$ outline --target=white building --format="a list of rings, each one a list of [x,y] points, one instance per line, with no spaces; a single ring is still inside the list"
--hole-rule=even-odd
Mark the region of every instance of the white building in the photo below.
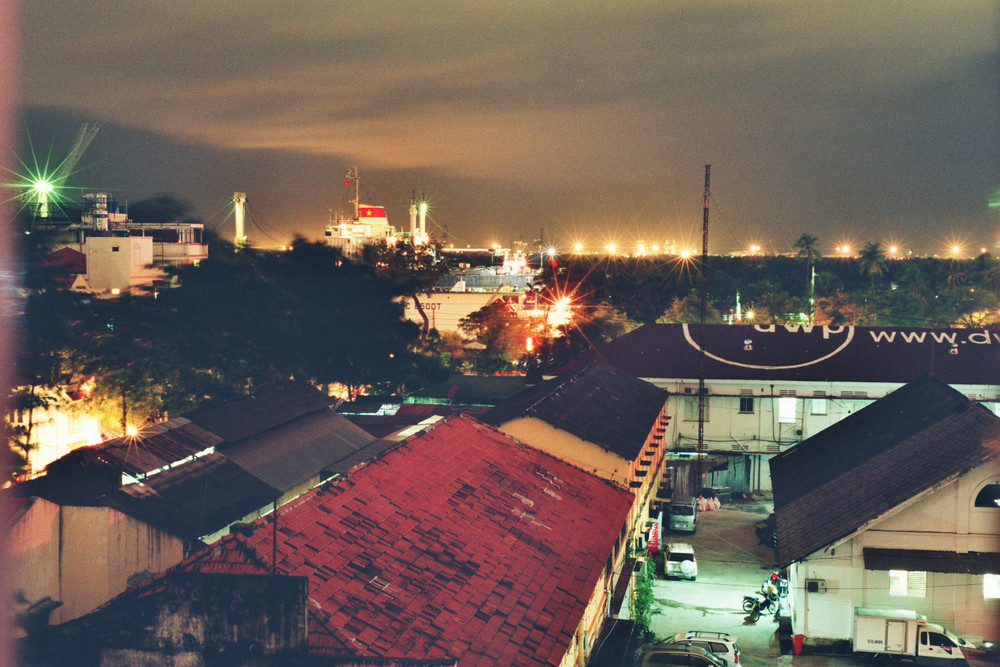
[[[731,487],[733,491],[770,490],[768,459],[861,409],[906,383],[929,374],[995,411],[1000,403],[1000,334],[982,329],[925,329],[913,328],[747,325],[715,325],[657,324],[643,326],[577,359],[557,372],[562,376],[598,358],[626,373],[646,380],[671,392],[667,412],[672,418],[666,444],[671,450],[695,453],[699,450],[699,384],[704,379],[705,399],[701,451],[706,454],[724,453],[730,456],[728,470],[711,473],[705,485]]]
[[[855,608],[910,609],[975,641],[1000,641],[1000,418],[935,378],[925,377],[907,385],[771,460],[775,508],[775,531],[778,565],[788,566],[792,631],[812,641],[851,639]]]
[[[68,224],[52,222],[38,227],[52,236],[54,253],[50,265],[62,265],[74,278],[65,286],[100,297],[115,297],[128,294],[137,295],[149,293],[166,277],[162,267],[196,263],[208,257],[208,248],[203,239],[204,224],[198,223],[143,223],[130,220],[105,193],[85,195],[81,222]],[[81,257],[70,261],[66,256],[67,251],[77,252]]]

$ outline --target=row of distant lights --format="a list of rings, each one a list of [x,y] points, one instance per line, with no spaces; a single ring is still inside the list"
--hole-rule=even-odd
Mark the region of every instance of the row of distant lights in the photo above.
[[[694,251],[685,249],[677,252],[662,250],[658,244],[647,246],[641,243],[636,247],[635,256],[643,256],[651,254],[675,254],[686,259],[694,255]],[[604,246],[603,250],[609,255],[619,254],[619,251],[615,243],[609,243]],[[578,243],[573,246],[573,254],[582,254],[585,252],[582,244]],[[546,254],[550,257],[556,256],[558,252],[555,247],[550,247],[546,250]],[[623,252],[620,254],[628,254]]]
[[[890,258],[904,258],[913,256],[913,250],[903,251],[897,246],[893,245],[886,248],[886,256]],[[661,254],[661,247],[655,244],[648,246],[640,243],[636,249],[635,256],[644,256],[650,254]],[[835,247],[835,252],[839,255],[847,257],[855,256],[857,252],[848,245],[840,245]],[[685,249],[675,252],[662,251],[684,258],[688,258],[696,255],[694,250]],[[750,245],[747,250],[748,255],[761,255],[765,253],[760,245]],[[949,249],[948,256],[959,257],[963,255],[963,248],[957,245],[953,245]],[[614,255],[619,253],[616,244],[611,243],[604,245],[604,251],[608,254]],[[559,253],[555,247],[550,247],[545,251],[548,257],[554,257]],[[573,254],[582,254],[584,249],[582,244],[577,243],[573,247]],[[988,252],[987,247],[980,247],[979,253],[984,254]],[[935,253],[933,257],[939,257]]]
[[[892,258],[896,258],[911,257],[913,254],[913,250],[903,251],[897,246],[893,245],[885,249],[887,257]],[[848,256],[852,256],[856,254],[850,246],[845,245],[835,247],[836,252],[841,255]],[[948,249],[947,255],[954,257],[960,257],[963,253],[962,246],[954,245]],[[988,252],[987,247],[980,247],[979,253],[984,254]],[[938,253],[932,256],[939,257]]]

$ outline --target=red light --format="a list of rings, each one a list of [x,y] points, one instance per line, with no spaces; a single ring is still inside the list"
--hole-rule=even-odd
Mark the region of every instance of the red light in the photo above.
[[[345,180],[343,183],[344,187],[348,187],[350,186],[350,182],[349,180]]]

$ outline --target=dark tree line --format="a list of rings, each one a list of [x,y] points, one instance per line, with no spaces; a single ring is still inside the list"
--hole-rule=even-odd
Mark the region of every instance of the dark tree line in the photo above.
[[[26,274],[26,301],[16,365],[18,380],[10,407],[30,417],[5,426],[12,447],[5,451],[4,468],[14,472],[22,464],[32,435],[31,413],[60,400],[67,389],[85,394],[87,410],[100,415],[106,434],[295,379],[335,388],[350,396],[359,392],[405,394],[443,380],[449,371],[520,372],[556,365],[644,323],[700,321],[702,274],[707,271],[707,320],[777,323],[847,324],[897,326],[989,326],[1000,320],[1000,263],[987,253],[970,260],[924,258],[888,259],[877,243],[869,243],[858,257],[831,257],[818,254],[818,239],[804,234],[797,256],[709,257],[705,267],[699,259],[568,256],[546,265],[538,287],[539,302],[548,309],[567,296],[573,301],[573,318],[555,330],[524,321],[498,303],[465,319],[465,336],[433,331],[404,319],[401,298],[426,291],[447,268],[432,253],[404,244],[372,249],[362,262],[350,262],[328,245],[297,239],[288,252],[238,251],[213,239],[208,261],[174,270],[170,286],[151,295],[103,301],[51,287],[53,277],[37,261]]]
[[[633,325],[658,322],[699,321],[702,271],[708,271],[708,322],[732,321],[738,301],[742,318],[764,323],[801,323],[811,316],[812,322],[877,326],[979,327],[1000,322],[1000,262],[987,253],[971,259],[920,258],[888,259],[874,241],[857,257],[801,256],[709,256],[706,268],[699,259],[661,258],[616,258],[576,256],[565,257],[553,280],[574,285],[591,303],[604,303],[619,310]]]
[[[347,261],[334,248],[297,238],[288,252],[266,252],[215,245],[200,265],[179,267],[170,279],[176,284],[153,295],[101,300],[44,286],[33,277],[25,302],[20,351],[16,360],[17,382],[11,405],[26,414],[59,400],[67,389],[82,392],[88,410],[101,416],[103,431],[120,435],[128,428],[296,379],[354,394],[364,390],[401,394],[444,379],[448,370],[421,339],[420,326],[405,320],[399,297],[416,290],[415,274],[389,271],[392,262],[380,262],[381,267]],[[23,425],[6,434],[14,446],[6,466],[16,468],[32,435]]]

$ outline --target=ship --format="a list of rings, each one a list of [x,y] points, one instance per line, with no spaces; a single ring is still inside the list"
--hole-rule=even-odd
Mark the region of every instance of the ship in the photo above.
[[[356,259],[360,257],[365,247],[385,243],[393,246],[402,235],[389,223],[384,206],[360,203],[360,176],[357,167],[350,167],[345,177],[344,186],[354,187],[354,195],[350,202],[353,206],[353,215],[331,214],[325,230],[325,244],[339,249],[345,257]],[[410,233],[416,242],[417,237]]]

